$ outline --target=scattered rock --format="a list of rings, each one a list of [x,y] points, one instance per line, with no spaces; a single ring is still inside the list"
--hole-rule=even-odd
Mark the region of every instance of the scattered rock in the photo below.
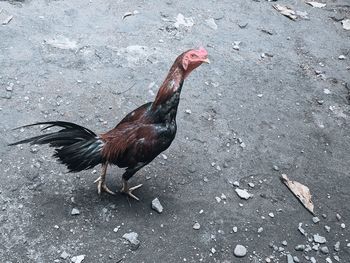
[[[314,1],[310,2],[305,2],[308,4],[312,6],[312,7],[321,8],[325,7],[326,5],[327,4],[316,2],[312,2]]]
[[[324,254],[328,254],[329,252],[329,251],[328,247],[324,246],[325,247],[321,247],[320,251]]]
[[[79,215],[80,213],[80,212],[77,208],[73,208],[71,212],[71,215]]]
[[[197,221],[193,226],[193,229],[198,230],[199,230],[201,226],[200,225]]]
[[[192,113],[190,109],[187,109],[186,108],[185,113],[190,114]]]
[[[119,231],[120,227],[121,226],[118,226],[114,228],[113,231],[113,232],[117,233]]]
[[[350,19],[345,19],[341,21],[343,28],[343,29],[348,30],[350,30]]]
[[[315,224],[321,221],[320,220],[318,217],[317,217],[313,217],[312,220]]]
[[[282,240],[282,245],[285,246],[289,245],[288,244],[286,240],[284,240],[283,242]]]
[[[342,229],[345,229],[346,227],[345,223],[341,223],[341,225],[340,225]]]
[[[211,29],[216,30],[217,30],[218,27],[213,18],[208,18],[210,19],[205,20],[206,23]]]
[[[340,221],[342,217],[341,216],[341,215],[337,213],[336,216],[337,220]]]
[[[263,228],[261,227],[259,228],[258,229],[258,233],[262,233],[263,232]]]
[[[60,258],[64,259],[64,260],[68,258],[69,256],[69,254],[65,251],[63,251],[60,256]]]
[[[240,46],[241,41],[234,41],[232,45],[233,45],[233,49],[236,50],[240,50],[239,44]]]
[[[326,225],[325,227],[324,225],[325,230],[328,232],[330,232],[331,227],[330,229],[330,227]]]
[[[235,249],[234,250],[234,255],[237,257],[244,257],[247,253],[247,249],[242,245],[238,245],[240,244],[236,245]]]
[[[318,235],[320,234],[317,234],[313,235],[313,238],[316,243],[322,244],[326,243],[326,241],[325,237]]]
[[[240,185],[238,181],[235,181],[231,184],[233,184],[233,186],[239,187],[239,185]]]
[[[346,56],[342,55],[341,55],[337,58],[340,60],[345,60],[346,58]]]
[[[158,212],[158,213],[162,213],[163,211],[163,207],[160,202],[158,198],[155,198],[152,202],[152,209]]]
[[[337,252],[341,251],[340,250],[340,243],[341,242],[337,241],[334,246],[334,250]]]
[[[243,29],[247,27],[248,23],[246,22],[239,22],[238,25],[241,29]]]
[[[127,233],[122,236],[125,239],[131,244],[131,249],[134,250],[138,249],[138,248],[140,245],[140,241],[138,239],[138,234],[134,232],[129,232],[131,233]]]
[[[0,23],[3,25],[7,25],[13,18],[13,16],[9,14],[6,10],[0,9]]]
[[[74,263],[80,263],[84,260],[85,256],[86,255],[77,255],[79,256],[75,256],[71,258],[71,261]]]
[[[311,263],[317,263],[316,259],[313,257],[311,257],[310,260]]]
[[[287,255],[287,263],[294,263],[294,259],[293,259],[292,255],[288,254]]]
[[[184,15],[180,13],[179,13],[176,18],[176,22],[174,23],[174,27],[178,29],[181,25],[185,27],[192,27],[194,25],[194,21],[192,17],[184,17]]]
[[[238,229],[235,225],[232,229],[235,234],[238,230]]]
[[[75,40],[71,40],[66,37],[59,35],[50,39],[45,40],[44,42],[49,45],[55,48],[67,50],[76,50],[78,47],[78,45],[76,41]]]
[[[305,249],[305,245],[301,244],[300,244],[296,246],[295,245],[295,250],[298,251],[304,251]]]
[[[274,213],[270,212],[269,215],[271,218],[274,218]]]
[[[255,186],[255,184],[250,182],[249,184],[248,182],[248,186],[252,188],[256,187]]]
[[[242,189],[236,188],[235,191],[240,198],[243,199],[247,200],[252,196],[244,189]]]
[[[278,171],[280,170],[278,166],[277,165],[273,165],[273,170]]]

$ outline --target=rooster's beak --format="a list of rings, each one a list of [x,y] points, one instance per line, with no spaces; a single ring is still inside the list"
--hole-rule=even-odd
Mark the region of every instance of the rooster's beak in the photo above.
[[[202,60],[204,63],[210,64],[210,60],[207,58]]]

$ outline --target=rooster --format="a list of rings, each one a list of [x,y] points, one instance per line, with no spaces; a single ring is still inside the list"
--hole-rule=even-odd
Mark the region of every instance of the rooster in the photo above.
[[[112,130],[99,135],[84,127],[70,122],[56,121],[40,122],[20,127],[15,129],[39,125],[47,125],[42,130],[54,127],[60,127],[59,131],[47,133],[9,144],[14,145],[27,143],[34,144],[47,144],[55,149],[54,156],[72,172],[77,172],[95,167],[101,163],[102,171],[100,177],[96,179],[98,195],[103,191],[112,194],[116,194],[107,187],[105,180],[108,165],[116,165],[121,168],[125,168],[122,178],[123,184],[121,191],[134,199],[139,200],[132,192],[142,186],[142,184],[129,188],[128,180],[139,170],[168,148],[174,139],[177,130],[176,117],[181,92],[184,81],[192,71],[203,63],[209,63],[208,54],[204,48],[187,50],[177,57],[168,74],[161,86],[154,101],[143,105],[126,115]]]

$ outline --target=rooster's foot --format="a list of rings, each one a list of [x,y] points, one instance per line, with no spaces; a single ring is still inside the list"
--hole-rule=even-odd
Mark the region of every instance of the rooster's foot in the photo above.
[[[100,195],[102,191],[102,190],[112,195],[115,195],[115,192],[111,191],[106,185],[105,181],[100,177],[98,178],[93,182],[96,183],[97,183],[97,188],[99,196]]]
[[[133,191],[141,187],[142,185],[143,184],[136,185],[138,186],[130,187],[130,189],[125,181],[123,184],[123,189],[122,187],[121,192],[126,194],[132,198],[138,201],[139,201],[139,198],[132,194]]]

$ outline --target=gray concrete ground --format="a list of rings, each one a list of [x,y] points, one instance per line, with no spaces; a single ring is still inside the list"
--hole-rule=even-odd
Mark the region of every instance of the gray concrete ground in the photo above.
[[[289,254],[304,262],[350,262],[349,211],[350,132],[348,90],[345,83],[350,83],[350,32],[342,28],[341,19],[350,18],[349,2],[345,0],[321,1],[328,5],[323,8],[314,8],[302,1],[283,0],[276,2],[242,0],[234,1],[128,1],[78,0],[72,1],[30,0],[24,1],[0,1],[1,23],[13,15],[11,22],[0,27],[0,127],[2,135],[0,141],[0,254],[1,262],[79,262],[78,255],[85,255],[83,262],[292,262]],[[11,131],[14,127],[39,121],[52,120],[72,121],[101,133],[113,127],[127,112],[152,99],[175,57],[186,49],[203,45],[208,51],[212,64],[200,66],[185,83],[179,109],[177,138],[166,152],[132,178],[131,184],[145,184],[136,194],[142,199],[139,203],[119,194],[115,197],[105,194],[98,196],[93,181],[99,176],[99,168],[71,175],[51,157],[52,149],[45,147],[8,147],[7,143],[40,133],[39,128]],[[319,223],[313,223],[312,216],[279,180],[282,173],[310,187]],[[290,20],[271,7],[275,4],[288,4],[295,10],[307,12],[309,19]],[[114,190],[121,186],[121,171],[114,167],[108,170],[108,185]],[[254,196],[248,200],[241,200],[235,192],[234,180]],[[140,243],[139,247],[132,246],[121,237],[128,232],[137,232]],[[151,201],[158,197],[165,210],[160,214],[151,209]],[[233,255],[237,243],[247,248],[247,254],[240,259]],[[312,237],[317,233],[326,238],[326,243],[319,245]],[[305,251],[295,251],[296,245],[306,245]],[[73,208],[79,209],[80,215],[70,215]],[[299,222],[306,233],[306,237],[298,230]],[[126,11],[134,14],[122,20]],[[192,228],[197,221],[201,225],[198,230]],[[179,12],[185,17],[181,24]],[[180,25],[175,28],[176,16]]]

